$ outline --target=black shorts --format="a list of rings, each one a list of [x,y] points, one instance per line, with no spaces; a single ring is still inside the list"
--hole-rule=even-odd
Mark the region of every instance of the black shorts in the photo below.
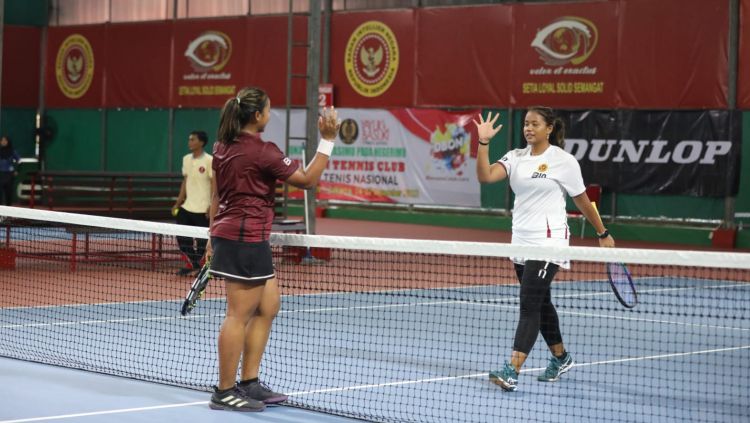
[[[216,237],[211,237],[211,244],[213,252],[210,267],[210,272],[213,276],[246,283],[264,283],[275,276],[271,249],[268,241],[253,243],[237,241]]]

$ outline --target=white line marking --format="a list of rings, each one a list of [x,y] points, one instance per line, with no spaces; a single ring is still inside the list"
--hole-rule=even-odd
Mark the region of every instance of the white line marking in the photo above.
[[[439,377],[411,380],[399,381],[362,385],[294,392],[287,395],[291,396],[300,396],[321,393],[339,392],[396,386],[446,381],[473,378],[483,378],[488,376],[487,372],[469,374],[456,376]],[[732,351],[750,349],[750,345],[734,347],[678,353],[674,353],[639,357],[633,357],[585,363],[577,363],[572,367],[584,367],[598,365],[619,363],[644,360],[651,360],[693,355]],[[522,369],[520,373],[531,373],[545,370],[541,368],[534,368]]]
[[[198,405],[206,405],[207,401],[201,401],[197,402],[194,402],[145,407],[121,409],[109,410],[93,412],[81,413],[62,415],[39,417],[0,421],[0,423],[16,423],[42,421],[65,419],[69,418],[93,416],[103,415],[124,413],[144,411],[153,410],[173,408]]]

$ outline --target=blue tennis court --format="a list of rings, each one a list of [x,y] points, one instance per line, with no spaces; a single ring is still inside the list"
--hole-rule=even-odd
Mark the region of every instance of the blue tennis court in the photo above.
[[[632,311],[619,307],[606,282],[563,282],[552,284],[567,347],[578,364],[557,383],[538,383],[534,376],[544,369],[549,354],[540,338],[528,359],[516,393],[505,393],[486,379],[488,370],[499,367],[508,356],[517,318],[517,286],[512,284],[435,289],[407,289],[349,293],[340,292],[285,296],[265,358],[263,378],[291,395],[293,404],[323,409],[334,403],[336,412],[373,420],[396,421],[465,421],[490,422],[505,418],[529,421],[565,420],[588,421],[748,421],[750,408],[745,398],[750,390],[750,325],[749,321],[750,285],[743,282],[657,277],[638,279],[640,304]],[[218,328],[222,318],[223,300],[204,300],[194,314],[185,319],[176,312],[180,301],[129,302],[59,307],[7,308],[0,310],[2,337],[15,340],[0,347],[2,355],[15,355],[34,350],[32,358],[81,368],[149,380],[181,380],[180,384],[201,389],[207,382],[205,375],[215,374],[215,336],[205,336],[205,325]],[[117,413],[124,419],[178,419],[185,413],[211,420],[241,418],[207,410],[207,393],[4,359],[2,365],[14,382],[37,378],[37,383],[11,383],[20,389],[3,396],[0,417],[10,420],[130,408],[135,391],[142,400],[131,407],[145,410]],[[55,396],[76,398],[70,409],[37,405],[36,392],[43,380],[54,380]],[[336,422],[286,406],[265,411],[262,418]],[[83,354],[77,342],[50,344],[49,337],[75,339],[82,330],[88,334]],[[96,387],[89,400],[78,401],[82,385],[89,387],[89,379]],[[158,341],[164,324],[171,326],[169,343]],[[101,362],[100,349],[110,351],[106,362]],[[154,357],[169,357],[170,369]],[[142,348],[151,348],[154,354],[142,355]],[[200,374],[189,371],[196,366],[203,368]]]

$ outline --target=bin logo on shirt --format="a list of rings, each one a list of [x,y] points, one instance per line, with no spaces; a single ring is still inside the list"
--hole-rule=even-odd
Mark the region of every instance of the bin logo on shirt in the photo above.
[[[399,58],[398,44],[395,35],[387,25],[378,21],[368,21],[358,26],[351,35],[346,45],[344,65],[348,81],[354,90],[361,95],[367,97],[377,97],[386,92],[395,79],[398,70]]]
[[[55,65],[56,80],[60,89],[65,96],[72,99],[77,99],[83,96],[89,88],[92,82],[94,74],[94,57],[93,50],[90,43],[83,35],[77,34],[71,34],[62,43],[58,50]]]

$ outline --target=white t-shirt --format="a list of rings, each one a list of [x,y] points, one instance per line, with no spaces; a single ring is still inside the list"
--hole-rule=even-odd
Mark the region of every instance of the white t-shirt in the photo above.
[[[525,245],[568,245],[569,231],[567,219],[565,195],[576,196],[584,192],[585,188],[579,164],[575,157],[556,146],[550,145],[541,155],[531,156],[531,147],[512,150],[502,157],[498,162],[504,166],[508,174],[511,188],[515,195],[512,223],[512,244]],[[568,262],[554,262],[568,268]],[[520,258],[514,262],[523,262]]]
[[[181,207],[192,213],[206,213],[210,205],[211,185],[211,179],[213,178],[212,163],[212,156],[204,152],[202,155],[196,158],[192,153],[183,156],[182,173],[186,180],[186,198]]]

